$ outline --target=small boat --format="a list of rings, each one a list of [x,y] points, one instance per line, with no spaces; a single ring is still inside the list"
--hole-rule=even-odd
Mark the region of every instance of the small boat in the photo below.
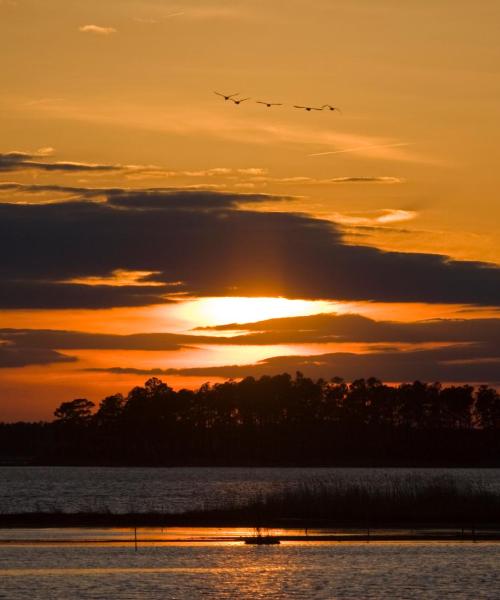
[[[262,534],[260,528],[256,528],[256,533],[254,536],[248,537],[243,538],[245,543],[245,544],[262,545],[273,545],[280,544],[280,540],[279,537],[271,535],[268,533],[265,535]]]

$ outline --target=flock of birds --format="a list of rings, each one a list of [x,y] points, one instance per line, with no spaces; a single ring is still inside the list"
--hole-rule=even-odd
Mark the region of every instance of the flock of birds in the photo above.
[[[237,106],[246,101],[251,100],[250,97],[243,98],[239,97],[239,93],[230,94],[226,94],[216,91],[214,91],[215,94],[223,98],[225,102],[231,101]],[[342,113],[339,107],[330,105],[331,104],[325,104],[320,107],[296,105],[291,106],[296,109],[301,109],[309,112],[312,111],[322,111],[325,109],[332,111],[336,111],[342,114]],[[263,105],[269,108],[276,106],[282,106],[285,104],[281,103],[264,101],[259,100],[255,100],[255,103]]]

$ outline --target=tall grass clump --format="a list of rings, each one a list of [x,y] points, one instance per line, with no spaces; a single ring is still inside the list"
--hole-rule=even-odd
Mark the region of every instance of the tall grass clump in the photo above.
[[[344,480],[314,481],[305,483],[253,499],[247,502],[224,507],[226,511],[261,520],[285,519],[290,520],[325,521],[333,523],[353,523],[371,525],[397,523],[437,523],[464,525],[492,523],[500,524],[500,492],[482,483],[466,483],[447,476],[436,477],[430,479],[411,476],[391,478],[375,483],[349,482]]]

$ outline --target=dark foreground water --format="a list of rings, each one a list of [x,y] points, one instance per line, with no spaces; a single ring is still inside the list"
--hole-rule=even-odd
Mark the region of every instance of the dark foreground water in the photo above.
[[[35,546],[0,546],[0,598],[10,600],[122,599],[126,600],[267,599],[313,599],[324,600],[347,599],[440,599],[498,599],[500,595],[500,544],[478,543],[286,543],[273,547],[246,546],[240,543],[213,543],[195,544],[142,545],[136,553],[132,546]]]
[[[47,511],[63,511],[68,512],[87,511],[135,512],[156,510],[170,512],[179,512],[211,506],[229,501],[237,501],[287,487],[292,487],[308,481],[342,481],[380,487],[397,478],[418,478],[423,480],[438,477],[451,477],[457,480],[500,490],[500,469],[416,469],[292,468],[117,468],[93,467],[0,467],[0,513]]]

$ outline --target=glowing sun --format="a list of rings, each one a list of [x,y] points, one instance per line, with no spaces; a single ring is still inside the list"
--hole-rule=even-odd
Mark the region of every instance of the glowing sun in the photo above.
[[[277,297],[211,297],[193,300],[184,303],[183,312],[193,320],[204,326],[235,323],[247,323],[274,318],[300,316],[332,311],[335,303],[322,301],[293,300]]]

